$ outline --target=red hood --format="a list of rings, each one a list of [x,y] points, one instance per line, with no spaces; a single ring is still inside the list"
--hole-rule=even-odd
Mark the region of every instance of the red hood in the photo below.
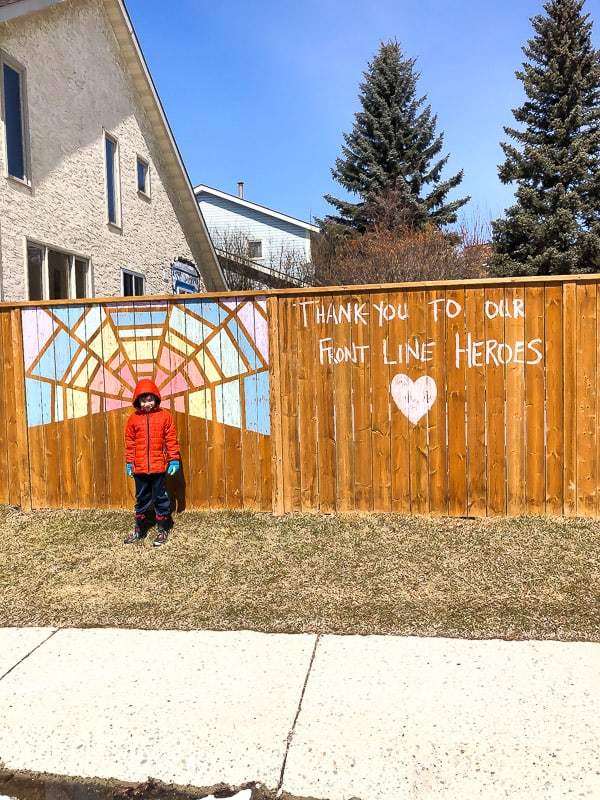
[[[136,401],[140,395],[147,394],[149,393],[155,395],[158,399],[159,404],[161,400],[160,393],[155,383],[150,378],[140,379],[136,386],[132,400],[133,405],[136,407]]]

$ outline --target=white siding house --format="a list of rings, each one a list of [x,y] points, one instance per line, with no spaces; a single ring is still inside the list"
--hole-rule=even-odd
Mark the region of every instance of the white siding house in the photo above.
[[[0,81],[2,117],[0,127],[0,301],[35,300],[132,294],[162,294],[172,292],[171,265],[179,259],[193,263],[200,274],[200,288],[217,291],[227,288],[216,254],[122,0],[0,0]]]
[[[194,191],[214,244],[220,254],[245,262],[248,267],[254,267],[256,275],[262,270],[267,285],[270,277],[287,276],[291,283],[309,283],[312,276],[311,255],[311,235],[317,233],[319,228],[314,225],[248,201],[243,196],[243,183],[239,183],[237,196],[203,185],[196,186]]]

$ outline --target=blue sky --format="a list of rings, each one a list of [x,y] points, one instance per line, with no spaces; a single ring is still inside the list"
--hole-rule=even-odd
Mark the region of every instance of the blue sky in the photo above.
[[[533,34],[530,18],[543,11],[543,0],[286,0],[223,0],[214,3],[203,0],[125,0],[136,33],[193,185],[202,183],[236,195],[238,181],[244,181],[244,198],[308,222],[333,211],[322,195],[345,196],[330,174],[343,143],[343,133],[351,131],[363,74],[382,42],[397,38],[406,57],[417,58],[418,88],[437,116],[437,132],[444,134],[443,154],[450,155],[444,178],[464,169],[463,183],[448,199],[470,195],[472,199],[463,210],[463,222],[472,229],[499,216],[512,201],[513,188],[501,185],[496,167],[504,159],[499,142],[506,139],[502,126],[515,124],[511,110],[524,101],[522,86],[514,74],[524,60],[521,48]],[[600,0],[586,0],[584,8],[594,23],[593,40],[600,47]]]

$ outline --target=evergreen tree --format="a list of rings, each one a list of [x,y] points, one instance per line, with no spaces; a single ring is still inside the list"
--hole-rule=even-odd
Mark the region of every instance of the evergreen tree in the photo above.
[[[500,178],[504,184],[516,182],[515,203],[506,212],[505,218],[493,222],[493,240],[495,252],[489,263],[491,270],[497,275],[541,275],[597,272],[600,265],[600,58],[591,41],[592,24],[583,12],[584,0],[551,0],[543,6],[545,13],[531,19],[536,34],[522,50],[527,60],[515,75],[522,81],[527,99],[521,107],[512,111],[516,121],[525,127],[521,130],[506,126],[505,133],[518,144],[501,143],[506,159],[499,169]]]
[[[337,159],[331,173],[337,182],[358,199],[355,203],[325,195],[325,199],[338,210],[338,216],[326,216],[326,224],[340,224],[359,231],[364,231],[377,216],[379,207],[385,208],[389,217],[389,204],[392,199],[397,208],[396,220],[411,227],[420,228],[429,222],[440,226],[457,221],[457,211],[469,198],[446,203],[446,195],[462,181],[463,171],[443,182],[441,176],[449,156],[436,159],[442,149],[443,135],[435,135],[437,119],[428,105],[423,108],[425,97],[417,98],[416,86],[419,75],[414,70],[416,59],[405,59],[397,41],[383,43],[364,75],[365,80],[360,86],[359,100],[363,109],[356,114],[352,133],[343,135],[345,144],[342,148],[343,157]]]

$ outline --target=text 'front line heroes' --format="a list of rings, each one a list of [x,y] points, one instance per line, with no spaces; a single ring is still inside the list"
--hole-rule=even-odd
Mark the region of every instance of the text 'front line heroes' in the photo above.
[[[474,341],[470,333],[463,340],[459,334],[455,334],[454,362],[457,369],[464,364],[469,368],[487,366],[503,366],[510,363],[533,365],[540,363],[543,357],[541,347],[543,341],[539,338],[524,341],[520,340],[510,344],[493,339]],[[382,357],[384,365],[407,365],[413,362],[427,363],[433,361],[435,341],[422,341],[415,337],[410,341],[397,344],[390,344],[388,338],[382,341]],[[359,345],[354,343],[342,346],[336,346],[331,337],[325,337],[318,340],[319,363],[333,365],[344,363],[364,364],[371,345]]]

